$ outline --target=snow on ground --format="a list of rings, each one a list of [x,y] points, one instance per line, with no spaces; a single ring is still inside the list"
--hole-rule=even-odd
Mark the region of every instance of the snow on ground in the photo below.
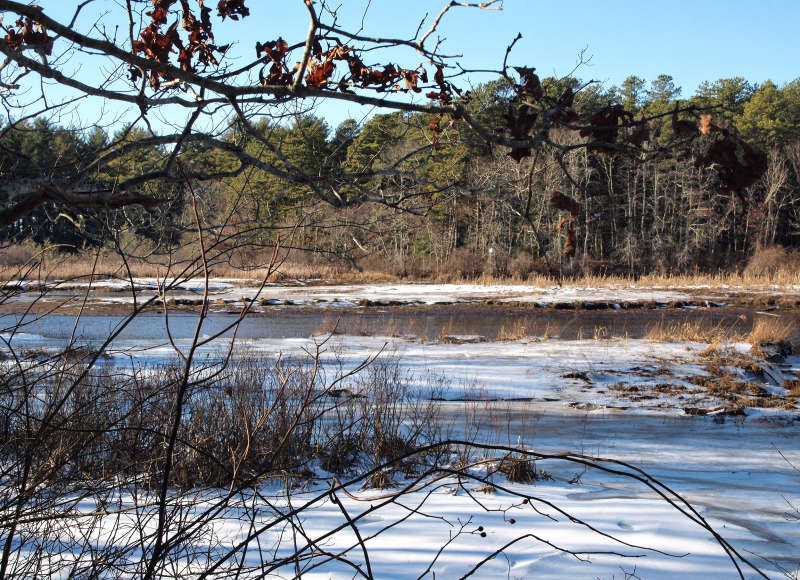
[[[237,338],[235,353],[272,359],[307,358],[321,345],[321,366],[331,378],[343,369],[355,368],[363,361],[378,354],[378,363],[397,365],[419,389],[430,390],[423,395],[445,400],[527,400],[587,410],[622,410],[664,413],[680,413],[689,408],[713,409],[725,405],[725,400],[714,396],[689,380],[694,377],[706,375],[699,353],[708,347],[698,343],[663,343],[640,339],[562,340],[525,339],[512,341],[462,342],[456,337],[447,337],[458,342],[420,341],[415,338],[339,335],[305,338]],[[104,361],[118,361],[124,368],[132,359],[140,367],[174,361],[176,347],[186,354],[192,339],[176,338],[173,343],[137,337],[130,339],[117,339],[105,350]],[[790,357],[782,370],[772,366],[764,377],[746,376],[742,369],[727,369],[742,379],[761,383],[764,389],[778,395],[783,393],[782,384],[774,385],[769,377],[792,378],[800,369],[800,357]],[[14,335],[11,342],[19,353],[45,348],[54,351],[63,348],[65,341],[22,332]],[[231,338],[217,338],[202,345],[196,352],[196,360],[211,360],[227,353]],[[728,345],[733,352],[747,353],[751,345],[743,343]],[[786,414],[782,411],[763,410],[762,414]],[[351,387],[357,378],[345,382],[342,386]],[[0,337],[10,341],[11,334],[3,333]]]
[[[289,287],[270,287],[265,289],[262,298],[281,302],[308,303],[337,303],[357,304],[366,302],[378,304],[445,304],[491,300],[506,302],[540,303],[612,301],[616,302],[653,301],[667,302],[690,298],[686,293],[664,290],[654,291],[646,289],[573,288],[569,287],[538,288],[524,285],[433,284],[404,284],[321,286],[303,288]]]
[[[610,491],[608,487],[582,483],[577,485],[554,481],[509,486],[514,492],[537,498],[524,505],[520,498],[499,489],[492,493],[477,491],[478,483],[446,480],[426,490],[407,494],[396,502],[386,502],[387,489],[356,492],[356,500],[340,492],[336,495],[365,541],[374,578],[400,579],[421,577],[430,566],[427,578],[460,578],[499,548],[511,544],[505,551],[476,570],[474,578],[533,578],[552,579],[575,578],[625,578],[625,572],[647,579],[699,578],[708,579],[737,577],[733,563],[708,532],[663,501],[652,496],[622,497],[614,491],[603,497],[592,494]],[[343,529],[319,542],[319,547],[332,554],[342,555],[365,570],[365,560],[356,537],[340,509],[319,487],[315,492],[293,492],[291,501],[294,507],[321,495],[321,500],[296,519],[306,536],[316,539],[339,527]],[[286,507],[285,491],[267,488],[260,491],[276,510],[261,504],[251,511],[252,529],[243,509],[227,509],[227,517],[216,519],[208,530],[209,542],[216,547],[217,559],[254,529],[267,524]],[[296,572],[292,564],[269,571],[270,564],[294,551],[291,528],[281,525],[259,536],[260,551],[252,545],[244,559],[244,578],[255,577],[264,569],[268,578],[292,578]],[[303,578],[349,579],[355,577],[354,569],[338,561],[330,561],[318,552],[318,557],[302,562],[300,572]],[[732,527],[725,530],[731,539],[759,542],[757,536],[745,528]],[[209,499],[194,506],[197,513],[214,504]],[[588,523],[609,538],[577,522],[577,518]],[[745,578],[756,578],[755,572],[745,570]],[[558,548],[574,551],[576,555],[567,554]],[[194,564],[199,571],[202,559]],[[389,526],[404,519],[398,527]]]
[[[401,283],[391,284],[294,285],[269,284],[261,291],[249,281],[230,279],[212,279],[208,285],[209,298],[218,304],[232,304],[255,300],[262,306],[289,305],[313,305],[325,307],[350,307],[368,305],[427,305],[477,302],[489,300],[514,303],[534,303],[544,305],[560,303],[593,302],[629,303],[634,302],[651,302],[666,303],[689,300],[692,295],[678,290],[638,288],[634,286],[626,288],[596,288],[558,287],[544,288],[518,284],[512,285]],[[130,282],[125,280],[102,280],[91,283],[90,304],[127,304],[132,302]],[[203,294],[204,285],[202,279],[192,279],[175,285],[168,293],[168,299],[176,303],[190,305],[199,303]],[[89,283],[54,283],[49,286],[50,294],[46,300],[64,300],[66,292],[79,296],[89,288]],[[139,302],[157,294],[160,282],[154,278],[136,278],[134,284]],[[29,301],[38,295],[38,291],[19,294],[14,300]]]
[[[416,578],[434,559],[439,548],[464,525],[464,533],[456,538],[439,557],[432,570],[438,578],[458,578],[495,550],[517,539],[522,539],[478,570],[477,578],[620,578],[633,571],[639,578],[725,578],[735,576],[735,570],[722,550],[706,532],[665,503],[651,497],[639,498],[623,497],[613,491],[605,497],[591,496],[592,491],[610,489],[592,484],[571,485],[561,482],[541,482],[534,486],[514,485],[514,491],[529,494],[543,500],[520,506],[520,500],[500,491],[493,494],[480,494],[475,484],[465,484],[486,509],[509,510],[503,513],[489,513],[478,507],[468,493],[449,482],[426,499],[421,492],[403,499],[405,507],[391,506],[370,516],[358,531],[365,536],[408,514],[409,507],[440,519],[418,516],[368,543],[374,574],[381,578]],[[328,504],[304,522],[306,531],[319,533],[343,522],[337,506]],[[548,502],[620,540],[641,547],[630,548],[596,534],[543,503]],[[343,566],[333,566],[316,577],[349,578],[354,574]],[[351,532],[336,536],[328,549],[351,546],[355,539]],[[617,552],[628,557],[607,554],[582,554],[584,562],[555,548],[557,547],[579,552]],[[729,530],[737,539],[757,542],[757,538],[745,528]],[[366,507],[348,499],[344,503],[349,512],[357,514]],[[669,553],[672,557],[642,548],[650,548]],[[352,558],[361,560],[359,552],[353,551]],[[476,532],[482,527],[486,534],[485,538]]]
[[[686,402],[673,394],[646,401],[626,400],[608,389],[614,383],[680,382],[689,375],[703,373],[695,357],[705,345],[686,343],[654,343],[644,340],[528,340],[455,344],[396,338],[333,335],[324,345],[322,359],[330,378],[340,368],[347,370],[386,346],[381,356],[411,372],[422,389],[438,382],[423,380],[426,375],[445,376],[444,390],[430,393],[452,400],[441,403],[448,434],[464,438],[464,411],[476,414],[479,430],[473,434],[480,442],[525,446],[545,453],[574,452],[623,460],[645,469],[688,499],[736,549],[777,578],[783,576],[773,562],[794,574],[800,570],[800,478],[794,466],[800,466],[800,437],[794,412],[748,409],[745,417],[689,417],[679,411],[685,405],[714,405],[713,399]],[[556,461],[538,462],[554,479],[531,485],[512,484],[509,489],[548,501],[616,538],[642,547],[632,548],[604,538],[540,503],[524,504],[501,489],[490,495],[477,491],[480,482],[442,481],[439,488],[417,491],[360,518],[359,531],[366,537],[407,516],[408,520],[367,541],[374,575],[380,578],[417,578],[435,558],[434,569],[438,578],[459,577],[477,562],[521,535],[530,534],[479,569],[477,578],[635,578],[736,578],[735,569],[711,535],[639,483]],[[250,339],[238,344],[252,355],[293,357],[312,351],[325,337],[302,339]],[[172,346],[134,339],[116,341],[109,350],[112,359],[161,362],[173,357]],[[340,509],[326,498],[300,518],[307,534],[321,533],[343,523]],[[245,533],[242,513],[230,510],[209,524],[220,550],[235,544]],[[338,494],[352,518],[375,505],[376,491],[351,490],[366,503]],[[302,575],[311,578],[352,578],[354,570],[336,561]],[[261,552],[249,551],[246,561],[255,567],[265,551],[283,553],[291,546],[276,547],[280,532],[264,534]],[[355,543],[347,527],[324,542],[327,550],[345,550]],[[11,340],[18,346],[43,346],[41,336],[20,334]],[[205,344],[197,356],[204,360],[219,353],[225,340]],[[554,547],[580,552],[618,552],[627,556],[585,553],[586,563]],[[294,490],[293,505],[314,497],[314,490]],[[267,522],[274,514],[266,504],[258,505],[257,521]],[[798,370],[800,358],[789,357],[785,371]],[[275,490],[271,502],[279,506],[286,496]],[[356,562],[364,561],[358,549],[347,552]],[[486,512],[485,508],[510,508],[506,513]],[[458,535],[438,557],[438,550],[454,535]],[[505,487],[505,479],[495,475],[494,483]],[[742,353],[747,345],[730,345]],[[291,577],[291,569],[274,571]],[[534,506],[556,520],[534,511]]]
[[[735,548],[766,570],[769,577],[795,577],[800,573],[800,474],[800,441],[795,412],[748,409],[746,417],[688,417],[680,409],[718,404],[711,397],[690,392],[658,392],[654,398],[634,399],[612,389],[617,385],[644,387],[665,383],[686,384],[687,377],[704,373],[696,357],[706,345],[687,343],[655,343],[644,340],[535,340],[471,342],[479,337],[453,337],[453,343],[423,342],[410,338],[333,335],[323,346],[322,363],[330,378],[340,368],[347,370],[384,348],[381,358],[413,374],[420,389],[438,383],[424,379],[429,376],[447,377],[434,394],[450,401],[440,404],[452,434],[462,436],[465,410],[476,413],[481,428],[476,437],[483,442],[516,445],[551,453],[567,451],[612,457],[643,467],[690,501]],[[477,578],[729,578],[738,576],[727,555],[709,533],[639,483],[558,461],[539,462],[554,478],[531,485],[510,484],[508,489],[547,501],[523,503],[500,488],[489,494],[477,491],[478,482],[439,481],[438,487],[417,491],[377,509],[379,491],[350,490],[365,502],[337,494],[366,540],[375,578],[418,578],[435,559],[428,577],[449,578],[462,576],[477,562],[520,536],[524,537],[477,571]],[[356,305],[364,300],[426,303],[490,300],[558,302],[599,300],[612,302],[684,300],[690,295],[670,290],[543,289],[520,286],[402,285],[268,288],[262,298],[284,302]],[[140,337],[116,340],[107,351],[111,361],[134,361],[145,366],[174,359],[173,347],[159,340]],[[239,339],[237,346],[250,354],[291,357],[313,351],[326,337],[281,339]],[[240,541],[249,530],[244,507],[230,508],[208,525],[209,543],[222,551]],[[304,531],[312,537],[345,523],[340,508],[324,495],[318,504],[300,517]],[[281,528],[262,534],[262,550],[250,549],[244,559],[251,567],[291,548],[291,530]],[[285,503],[285,492],[265,485],[261,503],[257,502],[253,525],[268,522]],[[62,347],[64,342],[32,332],[2,335],[18,350]],[[252,297],[253,288],[240,288],[235,281],[215,281],[214,299],[237,301]],[[352,578],[356,573],[339,561],[303,574],[304,578]],[[323,542],[327,551],[343,550],[355,545],[352,529],[346,527]],[[553,510],[556,506],[636,548],[608,539]],[[226,346],[227,338],[206,343],[196,355],[201,359],[218,355]],[[292,492],[293,506],[315,497],[328,484]],[[585,562],[553,547],[582,552],[617,552],[626,555],[584,554]],[[790,357],[782,372],[800,371],[800,357]],[[203,290],[192,281],[181,290],[188,298]],[[351,549],[347,556],[363,566],[361,549]],[[198,513],[214,500],[207,496],[193,507]],[[134,529],[141,510],[124,515]],[[369,537],[406,516],[404,523]],[[177,345],[186,350],[189,340],[178,338]],[[274,571],[291,578],[293,568]],[[504,479],[495,475],[494,484],[505,486]],[[98,546],[113,540],[98,536]],[[748,346],[730,345],[740,353]],[[438,550],[455,536],[440,555]]]
[[[323,342],[321,364],[331,375],[341,368],[353,368],[366,359],[380,352],[379,362],[398,365],[404,374],[410,373],[417,387],[431,390],[427,395],[448,400],[478,400],[516,399],[556,403],[586,410],[603,409],[623,409],[653,412],[681,412],[685,408],[715,408],[725,403],[688,380],[693,377],[706,375],[698,355],[708,346],[696,343],[656,343],[643,339],[581,340],[524,340],[451,344],[435,341],[422,342],[411,338],[335,335],[310,338],[270,339],[239,339],[236,346],[243,352],[268,358],[306,357]],[[173,345],[135,340],[116,340],[106,352],[113,358],[166,362],[174,357]],[[213,357],[227,347],[229,339],[220,339],[202,346],[197,357]],[[800,368],[800,357],[792,357],[783,372],[774,369],[773,374],[790,377]],[[750,344],[733,344],[729,347],[737,352],[749,352]],[[189,338],[174,341],[184,352],[188,352]],[[782,393],[781,386],[763,382],[766,389]],[[730,369],[744,378],[742,370]]]
[[[604,389],[589,391],[585,388],[587,380],[572,378],[582,373],[589,379],[601,384],[613,382],[614,376],[630,375],[629,380],[639,382],[647,380],[638,374],[644,366],[655,370],[667,366],[665,373],[681,376],[690,372],[702,373],[692,359],[704,345],[675,343],[655,343],[645,340],[582,341],[530,340],[451,344],[398,338],[336,335],[330,337],[275,339],[238,339],[236,345],[240,352],[272,358],[305,357],[324,341],[322,364],[329,369],[354,367],[367,358],[383,352],[379,360],[392,361],[413,374],[421,388],[430,383],[426,378],[432,375],[447,378],[443,391],[430,394],[447,399],[524,399],[578,401],[603,405],[609,404],[617,397]],[[172,344],[137,339],[115,340],[105,352],[113,360],[125,361],[132,358],[140,364],[169,362],[175,358]],[[59,348],[63,341],[44,340],[37,334],[19,333],[12,340],[15,347],[22,350],[42,347]],[[216,356],[226,351],[231,339],[218,339],[202,346],[197,353],[198,360]],[[191,339],[175,339],[176,346],[186,353]]]
[[[474,578],[646,578],[651,580],[682,578],[694,579],[738,578],[735,568],[724,550],[695,518],[670,505],[640,482],[592,470],[560,460],[538,461],[538,470],[546,470],[552,478],[534,484],[510,484],[497,474],[489,477],[494,489],[484,487],[484,482],[467,478],[440,480],[397,498],[388,497],[400,488],[360,490],[357,484],[349,488],[351,495],[337,490],[338,506],[327,492],[331,481],[320,482],[291,491],[291,505],[294,509],[312,503],[292,520],[305,536],[315,541],[316,557],[302,560],[300,569],[303,578],[356,578],[353,568],[324,554],[344,557],[365,570],[366,562],[355,535],[342,512],[343,507],[365,541],[374,578],[461,578],[477,564],[505,546],[501,553],[476,570]],[[651,445],[652,462],[658,462],[657,478],[691,500],[698,513],[738,551],[774,578],[782,577],[776,565],[793,574],[800,569],[800,533],[783,498],[800,502],[800,486],[791,469],[760,450],[748,458],[747,470],[718,471],[712,466],[719,461],[719,450],[682,450],[683,461],[661,461],[657,455],[673,442]],[[221,564],[223,571],[231,563],[244,562],[242,577],[295,578],[294,564],[269,568],[305,540],[282,522],[253,536],[243,559],[241,551],[223,565],[225,555],[254,532],[288,511],[286,490],[275,483],[259,488],[259,498],[246,493],[228,501],[217,511],[217,501],[225,491],[203,490],[196,497],[185,498],[182,518],[189,522],[207,510],[218,514],[199,529],[199,536],[181,546],[177,570],[187,578],[207,565]],[[98,522],[89,518],[88,523],[76,522],[75,528],[94,523],[96,527],[86,534],[100,550],[130,547],[120,552],[135,567],[142,553],[136,544],[138,529],[153,529],[156,507],[147,504],[148,495],[138,499],[141,507],[127,511],[133,503],[129,497],[114,506],[121,511]],[[761,433],[744,428],[740,450],[749,451],[764,442]],[[716,443],[726,440],[728,454],[733,452],[737,439],[723,426],[709,436]],[[95,512],[92,502],[82,502],[82,513]],[[472,469],[472,476],[487,478],[485,469]],[[800,460],[800,451],[785,452],[790,459]],[[755,572],[744,567],[744,578],[756,578]],[[701,470],[707,460],[711,466],[708,475]],[[411,487],[412,482],[399,480],[398,485]]]
[[[563,304],[606,304],[612,307],[644,302],[653,304],[708,303],[713,306],[723,305],[727,298],[737,295],[780,294],[790,296],[800,295],[800,286],[781,286],[753,288],[727,285],[712,286],[659,286],[643,287],[635,284],[604,287],[555,286],[543,287],[524,284],[448,284],[401,282],[393,283],[340,284],[315,280],[289,283],[268,283],[260,291],[258,281],[232,278],[211,278],[208,284],[208,293],[214,308],[254,301],[259,307],[282,306],[350,307],[363,306],[455,304],[490,301],[505,303],[521,303],[548,306]],[[88,282],[52,280],[44,286],[24,281],[12,281],[5,284],[9,294],[7,300],[14,302],[29,302],[36,299],[48,302],[82,298],[90,288],[89,305],[128,304],[132,302],[131,290],[135,290],[139,301],[158,295],[166,282],[156,278],[135,278],[131,280],[121,279],[104,279]],[[179,306],[196,306],[200,304],[205,290],[204,280],[200,278],[168,281],[167,301]],[[42,298],[41,293],[45,288],[48,293]]]

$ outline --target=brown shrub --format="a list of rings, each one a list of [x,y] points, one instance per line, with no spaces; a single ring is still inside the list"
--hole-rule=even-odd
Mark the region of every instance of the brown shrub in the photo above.
[[[32,242],[22,242],[24,243],[13,244],[0,248],[0,265],[5,266],[18,267],[27,264],[36,256],[40,253]]]
[[[505,475],[508,481],[514,483],[531,483],[540,478],[536,470],[534,462],[521,458],[513,458],[509,457],[501,461],[498,470]]]
[[[510,259],[507,264],[508,273],[512,276],[525,280],[532,274],[541,271],[541,266],[533,257],[529,252],[519,252]]]
[[[365,480],[362,486],[362,489],[387,489],[397,487],[397,483],[391,476],[391,472],[386,470],[382,470],[372,474],[367,478]]]
[[[452,270],[456,273],[460,274],[463,278],[470,279],[476,278],[483,274],[486,264],[486,258],[475,251],[464,248],[458,248],[451,253],[450,262]]]
[[[766,278],[770,280],[791,279],[795,278],[800,270],[800,252],[794,251],[787,251],[784,247],[778,245],[756,250],[748,262],[743,272],[744,278]]]

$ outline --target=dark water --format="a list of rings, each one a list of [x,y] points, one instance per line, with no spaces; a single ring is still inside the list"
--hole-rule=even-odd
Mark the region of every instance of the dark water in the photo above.
[[[749,332],[755,319],[776,315],[800,324],[800,311],[794,310],[766,314],[747,308],[670,309],[573,311],[512,306],[477,305],[449,305],[436,307],[347,309],[339,311],[318,309],[280,309],[248,315],[239,326],[238,336],[242,338],[303,338],[328,332],[356,335],[407,336],[431,339],[449,335],[480,335],[490,339],[503,335],[509,338],[517,336],[547,336],[561,339],[626,337],[641,338],[653,327],[659,324],[698,322],[706,326],[721,326],[734,332]],[[19,331],[54,340],[67,339],[74,334],[80,340],[93,341],[102,340],[125,324],[119,339],[165,340],[167,323],[174,339],[185,339],[193,336],[198,319],[197,313],[183,312],[170,314],[168,321],[159,313],[143,313],[129,322],[124,316],[91,314],[82,316],[52,314],[38,318],[33,316],[25,317]],[[237,314],[213,313],[204,321],[202,334],[210,335],[221,331],[237,322]],[[2,315],[0,319],[0,332],[8,333],[21,318],[16,315]]]

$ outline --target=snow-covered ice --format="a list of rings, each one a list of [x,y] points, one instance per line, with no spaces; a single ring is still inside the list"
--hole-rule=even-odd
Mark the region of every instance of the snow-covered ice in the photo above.
[[[796,409],[747,409],[747,416],[686,417],[684,407],[716,407],[720,402],[692,387],[689,378],[705,373],[698,356],[707,345],[692,343],[656,343],[641,339],[561,340],[538,338],[490,342],[455,334],[451,343],[406,337],[337,335],[300,338],[247,338],[236,341],[242,351],[268,358],[304,356],[323,342],[322,367],[330,372],[351,368],[383,349],[379,358],[410,372],[421,389],[432,383],[425,376],[445,377],[436,393],[449,433],[463,438],[464,412],[476,412],[480,426],[476,439],[488,444],[517,445],[543,453],[569,452],[617,458],[643,468],[687,499],[732,546],[774,578],[797,577],[800,572],[800,443]],[[336,495],[365,538],[374,578],[419,578],[432,563],[426,577],[457,578],[500,547],[515,542],[475,572],[478,578],[738,578],[728,555],[709,532],[636,480],[614,476],[558,459],[537,462],[553,478],[532,484],[508,484],[501,475],[493,475],[494,493],[479,491],[481,481],[446,479],[380,506],[385,491],[349,488],[354,497],[341,492]],[[385,284],[333,286],[268,286],[258,298],[277,303],[355,306],[366,303],[436,304],[486,300],[546,303],[602,301],[612,303],[636,301],[668,302],[690,299],[692,293],[671,289],[535,288],[523,286]],[[331,481],[330,474],[319,472],[321,479],[291,492],[292,505],[321,498],[295,521],[312,538],[343,526],[320,544],[327,552],[341,552],[364,568],[363,554],[339,507],[324,493]],[[264,483],[259,502],[246,497],[222,510],[208,525],[206,541],[221,554],[287,507],[285,491],[274,483]],[[293,567],[267,571],[263,566],[291,548],[291,530],[282,526],[259,535],[260,549],[252,543],[243,559],[251,576],[293,577]],[[158,338],[121,338],[111,343],[101,364],[134,360],[143,367],[175,358],[173,346]],[[64,341],[38,334],[34,326],[2,337],[19,350],[62,347]],[[211,299],[240,303],[255,296],[255,290],[235,280],[215,280]],[[303,572],[303,578],[353,578],[358,572],[336,560]],[[228,337],[204,343],[196,355],[207,362],[226,349]],[[125,302],[124,282],[106,282],[98,299]],[[211,506],[224,490],[205,490],[191,508],[198,513]],[[151,506],[119,516],[134,528],[154,513]],[[197,299],[203,287],[193,280],[181,285],[173,296]],[[776,374],[800,371],[800,357],[790,357]],[[561,510],[634,547],[603,536],[554,509]],[[636,396],[660,384],[683,385],[685,390],[654,390],[651,397]],[[136,280],[144,296],[156,290],[157,280]],[[541,500],[523,503],[503,487]],[[732,351],[745,354],[750,345],[731,344]],[[185,574],[198,570],[199,562],[186,562]],[[187,350],[190,340],[177,337],[176,346]],[[757,573],[743,568],[744,577],[755,578]],[[574,550],[580,559],[556,548]],[[84,501],[87,512],[96,507]]]

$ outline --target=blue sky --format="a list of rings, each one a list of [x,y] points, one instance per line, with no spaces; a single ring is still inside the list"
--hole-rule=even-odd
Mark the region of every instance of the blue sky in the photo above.
[[[686,98],[692,95],[700,82],[738,75],[757,83],[770,79],[780,85],[800,76],[797,61],[800,50],[800,0],[713,0],[699,1],[677,0],[666,2],[619,0],[572,0],[568,1],[504,0],[502,12],[456,7],[449,12],[439,29],[445,53],[462,54],[461,63],[468,68],[496,68],[501,64],[506,47],[519,31],[523,36],[510,57],[509,64],[534,66],[542,76],[567,74],[573,68],[582,49],[591,60],[577,71],[577,77],[602,81],[605,85],[618,84],[632,73],[649,81],[662,73],[672,75]],[[239,42],[232,55],[252,56],[256,40],[265,41],[282,36],[291,42],[303,40],[307,29],[306,13],[301,0],[249,0],[251,16],[239,22],[228,22],[216,29],[218,43]],[[366,6],[365,32],[394,37],[412,37],[423,15],[429,14],[425,28],[448,0],[340,0],[340,24],[351,29],[359,27]],[[348,116],[359,118],[373,111],[352,105],[331,104],[319,110],[333,127]],[[63,0],[40,0],[40,5],[57,16],[75,5]],[[403,66],[413,67],[423,62],[414,52],[403,52],[389,56]],[[94,17],[103,8],[118,10],[120,0],[96,0],[88,16]],[[473,75],[472,82],[487,80],[487,76]]]

